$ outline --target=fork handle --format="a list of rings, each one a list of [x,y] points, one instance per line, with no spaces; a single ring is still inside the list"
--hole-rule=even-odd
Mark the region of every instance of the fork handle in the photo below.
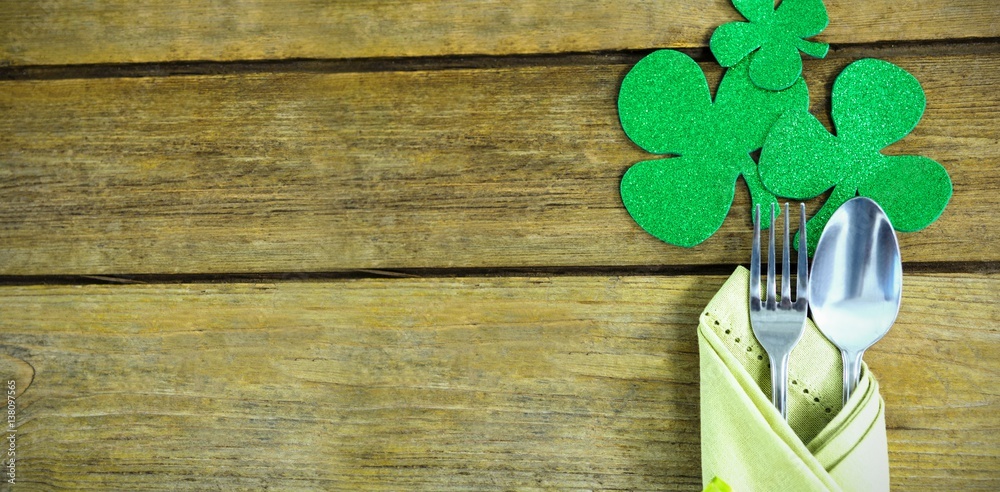
[[[769,354],[771,371],[772,391],[772,401],[782,418],[787,421],[787,387],[788,365],[789,354],[786,353],[776,357]]]

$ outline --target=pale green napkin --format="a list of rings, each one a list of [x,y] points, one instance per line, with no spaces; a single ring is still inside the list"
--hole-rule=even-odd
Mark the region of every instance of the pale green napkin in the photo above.
[[[748,297],[749,271],[739,266],[702,313],[698,330],[700,359],[702,464],[703,483],[707,486],[716,476],[736,491],[889,491],[888,458],[883,399],[879,396],[877,383],[864,364],[860,383],[845,408],[841,409],[842,387],[841,359],[838,350],[826,340],[810,320],[801,340],[792,353],[789,363],[788,423],[782,419],[770,401],[771,387],[767,354],[753,336],[749,320]]]

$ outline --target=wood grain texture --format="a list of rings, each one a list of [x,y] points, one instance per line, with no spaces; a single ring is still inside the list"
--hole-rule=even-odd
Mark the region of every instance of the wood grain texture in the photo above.
[[[18,481],[26,488],[145,490],[267,489],[386,490],[510,490],[514,489],[697,490],[700,485],[696,325],[699,313],[725,279],[719,276],[647,277],[570,277],[359,280],[309,283],[0,287],[5,313],[1,320],[4,381],[13,374],[24,391],[18,402]],[[995,391],[1000,353],[1000,275],[907,276],[902,313],[892,332],[866,355],[885,397],[894,488],[909,490],[996,490],[1000,476],[999,394]]]
[[[748,196],[741,181],[730,216],[716,235],[690,251],[662,243],[638,228],[621,205],[618,188],[621,175],[632,163],[650,157],[627,140],[617,120],[617,87],[630,64],[607,65],[593,64],[482,69],[371,73],[261,73],[232,75],[12,81],[0,82],[0,246],[0,275],[69,274],[293,272],[380,268],[463,268],[735,264],[746,261],[750,238]],[[913,73],[924,86],[929,106],[915,132],[885,152],[926,155],[940,162],[950,171],[956,192],[945,214],[926,230],[901,236],[904,259],[916,262],[999,261],[1000,203],[1000,125],[1000,53],[885,57]],[[831,80],[853,56],[805,63],[815,114],[825,114]],[[703,65],[713,81],[720,73],[713,63]]]
[[[18,490],[697,490],[700,486],[696,317],[724,281],[719,266],[746,262],[750,239],[748,199],[742,182],[728,219],[718,234],[692,251],[663,244],[635,226],[620,203],[617,184],[630,164],[648,157],[621,133],[615,106],[620,80],[642,53],[658,47],[686,48],[702,54],[714,27],[740,18],[728,0],[532,1],[94,0],[2,0],[0,4],[0,271],[0,280],[0,381],[17,381]],[[1000,12],[994,0],[827,1],[831,24],[818,39],[834,45],[828,59],[804,62],[814,111],[825,121],[833,77],[853,59],[871,56],[890,60],[914,74],[927,92],[927,111],[915,132],[886,153],[925,155],[942,163],[953,177],[955,196],[940,220],[923,232],[900,235],[904,258],[936,271],[973,270],[979,273],[906,274],[901,316],[888,336],[865,355],[885,398],[893,490],[1000,490],[1000,272],[1000,217]],[[146,273],[151,285],[43,285],[59,275],[111,276]],[[348,279],[343,270],[395,270],[438,278]],[[299,271],[316,280],[251,283],[239,278],[294,278]],[[537,273],[533,276],[484,277],[494,268]],[[652,266],[691,275],[648,276]],[[713,87],[722,72],[703,63]]]
[[[11,65],[44,65],[159,62],[189,60],[223,61],[302,58],[343,58],[400,57],[482,54],[499,55],[706,46],[713,29],[724,22],[742,19],[729,1],[643,0],[502,1],[498,0],[398,1],[387,0],[318,2],[311,0],[268,1],[188,0],[157,0],[141,2],[114,0],[7,0],[0,3],[0,63]],[[892,0],[827,2],[831,24],[818,39],[832,43],[859,43],[1000,37],[1000,14],[993,0],[918,0],[902,3]]]

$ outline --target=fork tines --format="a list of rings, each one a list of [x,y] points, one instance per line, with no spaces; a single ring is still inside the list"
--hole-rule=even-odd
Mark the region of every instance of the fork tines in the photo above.
[[[790,261],[790,237],[789,206],[786,202],[784,218],[784,235],[782,247],[781,300],[779,305],[789,307],[808,303],[808,263],[805,204],[800,202],[799,244],[797,249],[796,298],[794,304],[791,300]],[[759,204],[755,206],[753,236],[750,270],[750,301],[756,300],[770,309],[775,309],[779,304],[776,293],[775,250],[775,225],[776,213],[775,204],[771,205],[771,226],[769,230],[768,258],[767,262],[766,297],[761,296],[760,208]]]

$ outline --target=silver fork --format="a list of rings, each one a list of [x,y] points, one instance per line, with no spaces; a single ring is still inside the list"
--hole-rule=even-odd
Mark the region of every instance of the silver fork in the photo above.
[[[760,205],[755,207],[753,240],[750,271],[750,284],[749,293],[751,325],[754,335],[767,352],[770,363],[772,387],[772,401],[782,417],[787,420],[787,379],[789,355],[803,334],[808,306],[808,265],[805,218],[805,204],[800,204],[800,233],[795,303],[791,302],[790,287],[789,212],[788,203],[785,204],[785,225],[782,262],[781,299],[777,301],[775,283],[775,207],[772,202],[769,239],[767,285],[767,297],[762,300],[760,286]]]

